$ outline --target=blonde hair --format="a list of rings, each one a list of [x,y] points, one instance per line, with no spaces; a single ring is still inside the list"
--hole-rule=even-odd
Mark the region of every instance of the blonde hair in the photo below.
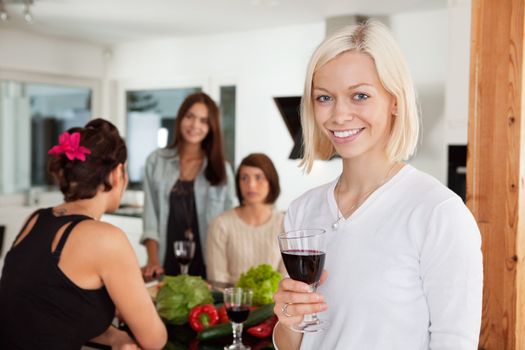
[[[338,55],[350,51],[365,53],[373,59],[379,78],[384,88],[395,98],[397,106],[397,113],[393,121],[390,136],[385,150],[390,160],[396,161],[405,160],[412,156],[416,147],[419,131],[419,118],[415,91],[409,71],[400,49],[389,30],[381,23],[375,20],[370,20],[364,23],[345,27],[324,40],[318,47],[313,54],[308,65],[303,97],[301,103],[301,120],[303,132],[303,144],[304,154],[301,163],[306,172],[310,172],[315,159],[330,159],[336,152],[331,142],[318,128],[315,121],[313,106],[312,87],[314,74],[323,66]]]

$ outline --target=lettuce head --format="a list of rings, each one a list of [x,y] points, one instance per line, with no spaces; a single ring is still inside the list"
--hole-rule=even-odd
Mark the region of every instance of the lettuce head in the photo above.
[[[237,287],[245,288],[249,288],[253,290],[253,304],[258,305],[273,304],[273,295],[277,290],[281,277],[280,273],[274,270],[270,264],[262,264],[258,266],[250,268],[247,272],[243,273],[236,284]]]
[[[165,276],[163,285],[158,292],[156,299],[156,307],[161,317],[168,323],[177,325],[181,325],[187,322],[190,310],[197,305],[213,303],[213,299],[211,291],[205,281],[199,276],[180,275],[178,276]]]

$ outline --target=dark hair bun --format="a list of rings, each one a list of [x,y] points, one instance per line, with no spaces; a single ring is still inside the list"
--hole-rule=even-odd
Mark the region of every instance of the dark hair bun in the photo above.
[[[106,120],[98,118],[88,122],[84,128],[72,128],[67,131],[70,133],[78,132],[80,135],[80,145],[88,149],[92,152],[86,155],[86,161],[74,160],[70,160],[63,154],[53,156],[49,161],[48,166],[48,170],[55,178],[66,201],[72,201],[82,199],[88,199],[95,196],[100,186],[103,185],[105,191],[109,191],[112,187],[109,181],[109,175],[118,165],[126,162],[127,158],[127,149],[124,141],[113,124]]]

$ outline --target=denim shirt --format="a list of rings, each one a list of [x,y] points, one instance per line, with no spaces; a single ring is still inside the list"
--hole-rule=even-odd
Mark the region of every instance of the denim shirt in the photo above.
[[[167,227],[169,212],[169,195],[180,174],[180,159],[176,149],[158,149],[148,156],[146,161],[143,187],[144,197],[143,232],[141,239],[142,244],[147,238],[158,242],[158,254],[159,261],[163,266],[167,243]],[[235,189],[235,182],[232,170],[229,163],[225,163],[227,179],[224,185],[212,186],[205,177],[204,172],[207,162],[206,158],[195,180],[194,187],[195,201],[200,240],[204,257],[208,230],[208,223],[216,216],[229,209],[238,205]]]

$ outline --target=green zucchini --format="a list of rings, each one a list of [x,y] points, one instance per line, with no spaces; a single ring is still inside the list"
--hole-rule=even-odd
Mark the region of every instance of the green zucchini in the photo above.
[[[206,340],[219,338],[231,335],[232,333],[232,328],[231,323],[225,323],[213,326],[212,326],[203,330],[197,335],[197,339],[202,340]],[[273,310],[275,304],[268,304],[262,306],[255,310],[251,312],[247,320],[243,324],[245,329],[260,323],[274,315]]]

